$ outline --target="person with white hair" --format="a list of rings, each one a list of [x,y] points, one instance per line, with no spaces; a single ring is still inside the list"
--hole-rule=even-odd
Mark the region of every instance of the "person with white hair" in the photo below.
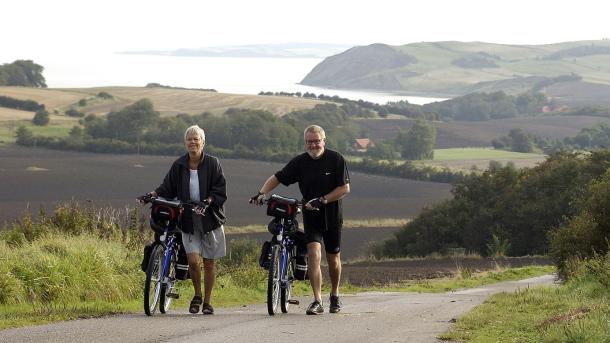
[[[205,132],[196,124],[186,129],[184,136],[184,141],[187,153],[175,160],[160,186],[150,194],[155,197],[159,196],[170,199],[176,198],[182,201],[195,201],[204,202],[206,206],[202,216],[195,213],[184,213],[181,219],[182,241],[187,254],[189,270],[195,293],[189,307],[189,312],[195,314],[201,309],[203,314],[213,314],[214,310],[211,304],[211,297],[215,279],[215,260],[226,255],[225,233],[223,225],[226,220],[224,209],[224,204],[227,198],[226,191],[226,182],[221,165],[218,158],[204,153],[205,139]],[[203,260],[204,280],[204,295],[201,288],[201,256]]]
[[[303,197],[303,218],[305,238],[307,245],[308,267],[308,275],[313,292],[314,300],[305,311],[307,315],[318,315],[324,312],[321,295],[322,276],[320,267],[321,255],[321,244],[324,243],[331,285],[329,313],[338,313],[341,309],[341,303],[339,299],[339,284],[341,272],[340,248],[341,238],[341,228],[343,223],[341,199],[350,192],[350,181],[346,163],[342,155],[335,151],[326,148],[326,137],[324,129],[317,125],[310,125],[304,131],[304,142],[305,152],[296,156],[282,169],[267,179],[257,194],[250,199],[250,203],[262,204],[266,194],[270,192],[280,184],[287,186],[291,184],[298,183],[300,191]]]

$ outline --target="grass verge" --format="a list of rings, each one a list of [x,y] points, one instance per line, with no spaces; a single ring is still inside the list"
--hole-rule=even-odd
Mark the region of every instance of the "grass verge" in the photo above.
[[[492,296],[484,303],[458,320],[453,328],[439,337],[444,340],[476,342],[610,342],[610,327],[608,317],[610,310],[609,288],[590,276],[569,283],[561,287],[543,287],[522,289],[513,293],[503,293]]]

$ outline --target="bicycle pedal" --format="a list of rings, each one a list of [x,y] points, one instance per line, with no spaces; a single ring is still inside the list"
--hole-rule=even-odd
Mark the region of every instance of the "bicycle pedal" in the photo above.
[[[301,303],[297,300],[292,299],[287,302],[290,304],[294,305],[298,305]]]
[[[166,296],[173,299],[177,299],[179,298],[179,294],[175,293],[167,293]]]

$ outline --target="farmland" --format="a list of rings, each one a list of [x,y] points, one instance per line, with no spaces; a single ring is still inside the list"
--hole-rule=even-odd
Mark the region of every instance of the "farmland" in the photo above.
[[[120,208],[135,205],[135,197],[151,190],[159,184],[175,157],[171,156],[118,155],[104,154],[77,153],[18,147],[11,145],[0,145],[1,166],[0,171],[4,187],[0,187],[0,223],[19,217],[28,203],[32,212],[37,212],[41,205],[50,211],[56,203],[73,200],[85,203],[92,202],[97,206],[110,205]],[[349,219],[394,218],[412,218],[424,207],[450,197],[450,185],[370,175],[351,172],[352,192],[344,203],[345,217]],[[247,199],[258,190],[263,181],[283,165],[278,163],[243,160],[221,159],[228,184],[227,214],[229,218],[228,225],[264,224],[268,221],[263,209],[247,205]],[[298,197],[298,188],[294,185],[288,188],[281,186],[276,189],[278,193]]]
[[[51,112],[55,110],[64,111],[72,106],[84,113],[105,114],[111,111],[118,110],[143,98],[151,99],[156,110],[160,112],[162,116],[172,116],[180,113],[197,114],[207,111],[216,114],[222,114],[229,108],[245,108],[268,111],[277,115],[282,115],[291,111],[310,108],[324,102],[315,100],[277,96],[263,96],[219,93],[207,91],[180,89],[137,87],[107,87],[64,89],[43,89],[20,87],[0,87],[0,95],[26,100],[33,100],[46,105],[47,110]],[[113,99],[100,99],[95,96],[101,92],[105,92],[113,96]],[[78,105],[79,99],[86,99],[88,103],[84,106]],[[5,108],[0,108],[0,118],[4,116]]]
[[[512,128],[521,128],[527,133],[543,137],[559,139],[569,136],[574,136],[579,133],[581,129],[591,127],[599,123],[610,124],[610,118],[587,116],[535,116],[492,120],[477,122],[456,121],[446,122],[435,122],[437,133],[436,148],[475,147],[484,147],[491,146],[491,141],[501,136],[507,135]],[[410,119],[358,119],[357,122],[373,140],[388,139],[394,138],[399,130],[407,131],[414,121]]]

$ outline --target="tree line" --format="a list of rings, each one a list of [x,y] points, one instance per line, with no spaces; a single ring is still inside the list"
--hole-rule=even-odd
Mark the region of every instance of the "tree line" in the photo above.
[[[610,147],[610,126],[606,123],[599,123],[589,128],[584,128],[576,135],[572,137],[566,137],[562,139],[555,139],[542,137],[526,133],[523,129],[519,128],[511,129],[508,135],[492,140],[492,144],[495,149],[500,149],[518,152],[533,152],[536,148],[547,154],[551,154],[556,152],[565,150],[569,151],[573,150],[582,151],[601,149]]]
[[[567,259],[578,256],[584,257],[608,251],[608,239],[610,235],[610,197],[607,191],[610,184],[610,150],[605,149],[586,153],[563,152],[550,155],[546,161],[533,168],[516,169],[509,165],[503,167],[497,163],[491,164],[489,169],[480,175],[470,174],[452,188],[453,198],[423,210],[421,214],[402,228],[393,239],[386,242],[378,252],[386,256],[423,256],[437,252],[446,253],[457,247],[489,257],[492,250],[500,245],[504,247],[506,255],[519,256],[551,253],[560,268],[567,268]]]
[[[328,147],[344,153],[349,151],[354,140],[358,135],[358,129],[350,118],[351,111],[335,104],[320,104],[311,109],[295,111],[279,117],[263,110],[239,109],[228,109],[221,117],[206,112],[196,115],[180,114],[175,117],[161,117],[149,99],[143,99],[118,111],[114,111],[105,116],[88,115],[80,120],[82,125],[74,126],[67,137],[49,137],[35,136],[29,129],[22,127],[18,128],[16,143],[25,146],[44,146],[48,148],[106,153],[133,153],[175,155],[184,153],[182,137],[184,131],[189,125],[198,124],[206,129],[207,151],[218,156],[228,158],[244,158],[275,161],[286,161],[294,154],[302,151],[302,130],[311,123],[317,123],[326,129]],[[387,163],[368,158],[363,161],[351,163],[352,169],[373,173],[413,179],[443,182],[454,182],[463,176],[459,173],[415,166],[411,163]],[[433,125],[422,120],[415,123],[409,131],[400,133],[393,143],[398,147],[386,146],[390,155],[399,153],[408,158],[432,157],[435,135]]]

